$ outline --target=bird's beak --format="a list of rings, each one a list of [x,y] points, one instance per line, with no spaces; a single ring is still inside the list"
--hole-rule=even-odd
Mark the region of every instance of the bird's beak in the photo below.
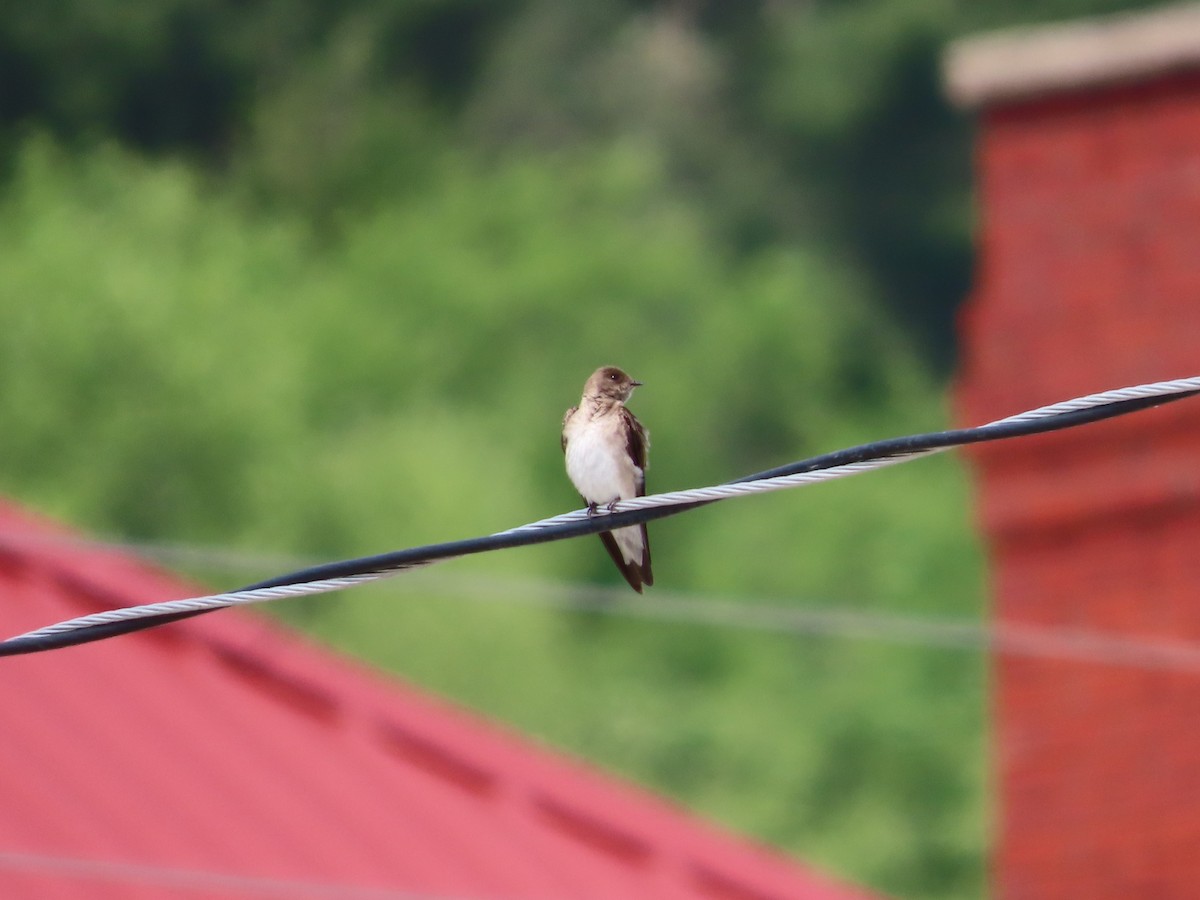
[[[634,387],[639,387],[644,385],[644,383],[640,381],[634,380],[632,381],[631,382],[631,386]]]

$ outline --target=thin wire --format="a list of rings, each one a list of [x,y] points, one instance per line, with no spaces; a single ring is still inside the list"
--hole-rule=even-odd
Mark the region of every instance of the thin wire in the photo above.
[[[616,512],[578,510],[490,535],[314,566],[254,584],[235,591],[95,613],[41,628],[0,642],[0,656],[37,652],[98,640],[227,607],[329,592],[385,578],[442,560],[501,549],[566,539],[662,518],[722,500],[819,483],[885,467],[958,446],[1065,429],[1200,394],[1199,376],[1111,390],[1042,407],[976,427],[901,437],[870,443],[801,461],[715,486],[658,494],[622,502]]]
[[[434,895],[403,890],[235,874],[195,869],[186,869],[143,863],[86,859],[78,857],[58,856],[0,850],[0,870],[30,874],[41,873],[59,880],[70,879],[112,882],[128,886],[154,886],[165,889],[204,890],[227,896],[306,898],[337,900],[467,900],[463,897],[454,898],[444,895]]]
[[[1135,638],[1088,629],[1008,623],[983,623],[960,618],[896,614],[839,607],[803,607],[745,597],[700,597],[694,594],[657,590],[653,602],[637,602],[623,589],[528,580],[497,584],[496,579],[441,573],[433,586],[471,601],[484,601],[487,595],[531,606],[692,625],[729,628],[788,635],[876,641],[893,644],[975,652],[986,651],[1003,655],[1097,663],[1152,670],[1170,670],[1200,674],[1200,643],[1160,638]]]

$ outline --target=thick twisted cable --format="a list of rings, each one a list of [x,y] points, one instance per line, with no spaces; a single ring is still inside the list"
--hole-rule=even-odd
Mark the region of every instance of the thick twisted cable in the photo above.
[[[1056,430],[1131,412],[1200,393],[1200,376],[1105,391],[1037,408],[975,427],[885,440],[816,457],[719,485],[662,493],[620,502],[619,509],[592,514],[580,509],[483,537],[422,547],[314,567],[229,592],[104,611],[53,624],[0,642],[0,657],[92,641],[222,608],[330,592],[386,578],[438,561],[486,551],[574,537],[660,518],[718,501],[823,482],[885,467],[968,444]]]
[[[390,577],[435,562],[431,559],[352,575],[232,591],[199,597],[174,600],[98,612],[40,628],[18,636],[12,640],[47,637],[81,629],[133,620],[185,613],[192,614],[220,608],[245,605],[331,592]],[[621,503],[622,511],[659,508],[699,502],[707,503],[734,497],[779,490],[805,484],[826,481],[904,461],[910,457],[893,457],[876,461],[851,464],[797,475],[664,493]],[[496,533],[488,537],[512,536],[579,522],[598,521],[608,513],[589,514],[587,510],[581,509]],[[441,558],[457,558],[458,554]]]

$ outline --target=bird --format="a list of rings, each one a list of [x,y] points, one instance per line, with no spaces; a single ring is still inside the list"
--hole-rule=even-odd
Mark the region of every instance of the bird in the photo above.
[[[635,388],[643,385],[615,366],[602,366],[586,380],[579,405],[568,409],[563,417],[562,442],[567,474],[593,516],[602,505],[611,513],[619,501],[645,495],[645,472],[648,466],[649,433],[625,405]],[[624,578],[635,591],[642,593],[644,585],[653,585],[650,550],[645,523],[600,533],[599,537]]]

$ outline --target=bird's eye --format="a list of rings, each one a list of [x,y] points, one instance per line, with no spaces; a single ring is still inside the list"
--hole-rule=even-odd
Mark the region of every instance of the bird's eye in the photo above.
[[[616,381],[618,380],[618,376],[614,373],[610,373],[609,377],[611,381]]]

